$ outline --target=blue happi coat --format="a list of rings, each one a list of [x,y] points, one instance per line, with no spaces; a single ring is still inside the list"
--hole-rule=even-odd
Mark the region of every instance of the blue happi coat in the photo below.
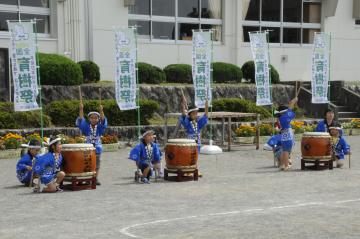
[[[95,138],[92,137],[91,132],[91,124],[84,118],[80,119],[79,116],[76,121],[76,126],[80,129],[82,133],[86,138],[86,143],[88,143],[93,144],[96,149],[96,154],[101,154],[102,152],[102,146],[101,137],[104,133],[105,129],[106,129],[108,124],[107,122],[107,118],[105,117],[103,121],[99,120],[97,127],[96,134]]]
[[[189,116],[181,116],[180,119],[181,124],[182,124],[186,131],[187,135],[187,137],[190,139],[194,139],[197,143],[199,148],[201,145],[201,135],[200,133],[203,127],[207,124],[208,120],[207,116],[204,114],[203,116],[199,117],[197,117],[197,135],[194,131],[191,120],[190,120]]]
[[[350,151],[350,147],[347,143],[344,138],[340,136],[338,142],[333,147],[334,152],[336,157],[340,160],[344,160],[345,156],[346,153],[347,155]]]
[[[276,134],[278,135],[273,135],[267,142],[267,144],[273,148],[274,150],[274,154],[276,158],[280,158],[281,152],[282,154],[281,139],[282,138],[281,134]]]
[[[33,165],[33,160],[37,159],[34,157],[29,153],[24,154],[22,157],[18,162],[16,166],[16,174],[19,181],[24,184],[29,184],[31,179],[32,171],[33,170],[29,170],[25,167],[29,166],[32,167]]]
[[[336,123],[334,120],[332,124],[332,125],[328,125],[327,126],[326,120],[323,120],[319,121],[315,130],[315,132],[329,132],[329,127],[331,127],[333,125],[336,125]],[[342,128],[339,132],[341,137],[343,135],[343,131]]]
[[[295,144],[293,130],[292,132],[291,122],[295,117],[295,113],[290,109],[289,109],[279,117],[279,121],[281,128],[281,142],[283,149],[283,150],[287,151],[291,150],[292,146]]]
[[[38,157],[36,161],[33,169],[35,174],[39,175],[41,183],[46,185],[53,181],[56,177],[56,175],[61,169],[63,158],[62,160],[62,156],[60,153],[58,160],[55,160],[55,157],[53,153],[50,152]]]
[[[143,143],[141,143],[137,145],[130,151],[129,158],[129,159],[135,161],[139,166],[144,165],[148,165],[160,162],[162,154],[159,147],[156,143],[151,143],[152,151],[152,157],[150,158],[149,159],[145,148],[147,146]]]

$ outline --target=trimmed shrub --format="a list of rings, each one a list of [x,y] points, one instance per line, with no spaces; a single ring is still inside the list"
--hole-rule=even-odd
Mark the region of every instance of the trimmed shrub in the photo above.
[[[79,85],[83,83],[83,79],[81,67],[70,59],[64,56],[59,55],[55,54],[49,54],[39,53],[40,74],[41,80],[41,84],[46,85]]]
[[[166,82],[173,83],[178,83],[191,84],[193,83],[192,78],[192,69],[191,65],[187,64],[173,64],[166,66],[164,69],[164,71],[166,75]]]
[[[226,111],[233,112],[254,113],[259,113],[261,116],[261,118],[269,118],[272,116],[270,111],[264,107],[258,106],[253,102],[248,100],[236,98],[228,98],[224,99],[221,99],[213,100],[213,111]]]
[[[245,63],[244,63],[241,69],[243,74],[243,78],[251,83],[255,83],[255,68],[254,61],[249,61]],[[270,64],[271,82],[275,84],[280,83],[280,79],[279,74],[275,68]]]
[[[68,100],[64,101],[54,101],[49,104],[46,108],[46,112],[51,118],[53,123],[57,126],[74,126],[79,113],[79,101],[75,100]],[[104,109],[104,113],[108,120],[108,124],[113,126],[136,125],[137,123],[137,110],[120,111],[120,110],[115,100],[103,100],[102,102]],[[140,112],[141,124],[145,125],[149,124],[148,119],[151,119],[155,111],[159,108],[159,104],[152,100],[140,100]],[[99,105],[99,101],[95,100],[89,100],[87,101],[83,101],[84,107],[84,113],[86,118],[86,113],[98,109]]]
[[[163,70],[156,66],[146,63],[142,62],[139,62],[137,66],[138,67],[138,71],[139,83],[154,84],[159,84],[166,81],[166,76]]]
[[[92,61],[81,61],[76,64],[79,64],[81,68],[83,77],[83,82],[86,83],[98,82],[100,79],[100,70],[98,65]]]
[[[242,79],[242,73],[241,69],[237,66],[233,64],[221,62],[215,62],[212,64],[213,68],[213,82],[216,83],[240,83]]]
[[[41,127],[40,112],[40,110],[36,111],[19,112],[15,112],[13,103],[5,102],[7,103],[0,103],[0,128],[3,129],[7,129],[30,128],[37,128]],[[43,117],[43,126],[48,128],[51,124],[50,117],[44,114]]]

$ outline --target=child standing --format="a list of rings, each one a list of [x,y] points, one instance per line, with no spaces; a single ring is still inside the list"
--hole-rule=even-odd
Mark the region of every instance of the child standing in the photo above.
[[[154,141],[154,130],[145,130],[142,135],[141,143],[135,146],[130,152],[129,159],[130,159],[136,162],[137,168],[141,170],[142,174],[141,180],[143,183],[150,184],[150,177],[152,173],[151,170],[151,165],[155,165],[159,166],[161,162],[161,158],[162,154],[160,150],[158,145]]]
[[[79,110],[79,116],[76,120],[76,126],[81,130],[82,134],[86,136],[86,143],[92,144],[96,149],[96,185],[101,185],[98,179],[99,175],[100,166],[102,150],[102,146],[101,137],[104,133],[104,132],[108,125],[107,120],[104,114],[102,104],[99,108],[99,112],[95,111],[88,113],[89,123],[84,117],[83,109],[83,105],[84,104],[80,103]]]

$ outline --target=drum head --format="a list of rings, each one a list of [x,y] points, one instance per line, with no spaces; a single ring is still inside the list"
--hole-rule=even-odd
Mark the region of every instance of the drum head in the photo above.
[[[176,139],[170,139],[169,138],[168,143],[175,144],[192,144],[196,143],[196,141],[192,139],[180,138]]]
[[[79,149],[81,150],[86,149],[92,150],[95,149],[93,145],[91,144],[63,144],[62,146],[62,150],[66,150],[66,149],[70,150]]]
[[[330,137],[330,134],[327,132],[304,132],[303,135],[303,137]]]

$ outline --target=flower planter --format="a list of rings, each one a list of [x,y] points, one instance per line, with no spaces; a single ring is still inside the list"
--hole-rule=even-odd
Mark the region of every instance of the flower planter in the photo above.
[[[9,149],[7,150],[0,150],[0,159],[7,159],[18,158],[16,159],[20,158],[21,154],[21,149]]]
[[[351,135],[357,136],[355,135],[360,135],[360,128],[355,128],[351,129]]]
[[[254,142],[255,137],[253,136],[249,136],[251,137],[235,137],[234,141],[235,143],[246,144],[253,144]]]
[[[259,139],[259,144],[263,144],[267,143],[267,142],[270,138],[272,136],[260,136]],[[255,138],[254,140],[256,140]]]
[[[119,148],[119,144],[117,143],[114,143],[110,144],[105,144],[101,145],[103,146],[103,152],[113,152],[118,150]]]
[[[343,135],[346,136],[352,135],[351,134],[351,129],[343,129]]]

